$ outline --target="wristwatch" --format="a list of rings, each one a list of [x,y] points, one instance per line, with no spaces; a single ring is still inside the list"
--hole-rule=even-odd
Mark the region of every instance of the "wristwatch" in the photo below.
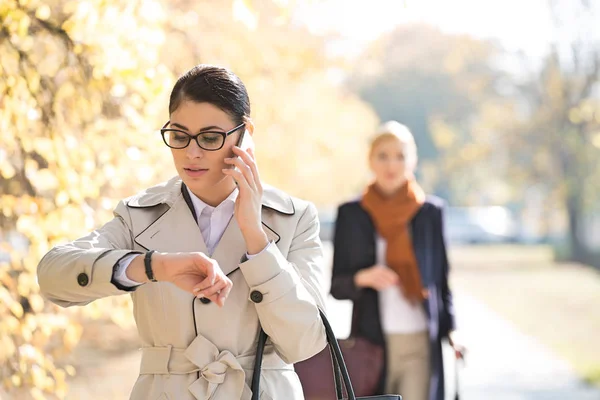
[[[149,251],[145,254],[144,261],[145,271],[148,278],[151,282],[157,282],[156,278],[155,278],[153,273],[151,260],[152,256],[152,254],[156,251],[153,250]]]

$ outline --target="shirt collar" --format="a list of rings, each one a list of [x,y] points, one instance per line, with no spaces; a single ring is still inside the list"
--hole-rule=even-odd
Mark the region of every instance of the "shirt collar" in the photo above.
[[[215,207],[210,206],[203,201],[199,198],[186,186],[186,189],[192,201],[196,214],[199,218],[204,208],[208,207],[212,211],[216,209],[222,209],[225,207],[234,205],[239,193],[239,191],[237,187],[233,190],[225,200]],[[231,210],[233,213],[233,206]]]

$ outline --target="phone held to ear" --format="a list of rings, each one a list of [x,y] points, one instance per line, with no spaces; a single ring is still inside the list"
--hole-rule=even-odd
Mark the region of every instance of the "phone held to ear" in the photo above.
[[[245,151],[252,149],[253,152],[255,148],[255,145],[251,135],[247,130],[244,130],[238,139],[236,146],[240,148]],[[239,172],[238,168],[234,166],[234,169],[238,171]],[[237,157],[237,155],[233,154],[233,157]]]
[[[240,148],[245,151],[247,151],[250,149],[254,150],[255,146],[253,141],[252,136],[246,129],[242,133],[238,139],[236,146]]]

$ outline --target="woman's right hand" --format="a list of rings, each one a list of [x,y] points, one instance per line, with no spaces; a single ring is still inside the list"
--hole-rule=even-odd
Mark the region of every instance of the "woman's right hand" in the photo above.
[[[226,299],[232,288],[232,282],[223,272],[219,266],[217,261],[200,252],[186,253],[161,253],[155,252],[152,256],[152,267],[156,280],[170,282],[199,298],[205,297],[222,307]]]
[[[371,288],[380,291],[386,289],[399,283],[399,278],[397,274],[387,266],[381,265],[374,265],[374,266],[367,268],[361,270],[355,274],[354,281],[356,286],[366,288]]]

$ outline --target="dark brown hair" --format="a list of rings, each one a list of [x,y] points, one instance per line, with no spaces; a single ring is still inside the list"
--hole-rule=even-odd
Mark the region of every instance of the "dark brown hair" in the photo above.
[[[169,114],[173,113],[185,99],[200,103],[204,102],[209,103],[219,108],[228,114],[236,124],[240,124],[250,117],[250,103],[248,94],[245,86],[239,77],[226,68],[203,64],[194,67],[188,71],[179,78],[174,86],[170,96],[169,107]]]

